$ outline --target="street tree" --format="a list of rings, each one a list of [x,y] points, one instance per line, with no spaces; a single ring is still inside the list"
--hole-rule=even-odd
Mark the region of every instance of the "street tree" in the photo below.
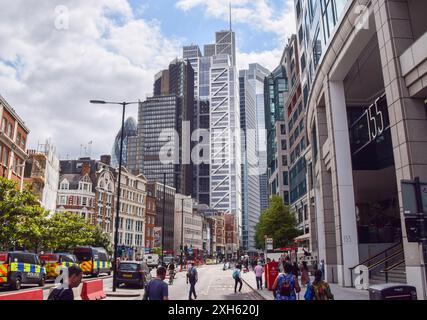
[[[41,207],[39,202],[30,189],[26,188],[22,191],[19,190],[16,182],[0,177],[0,249],[7,250],[15,250],[20,248],[37,252],[41,247],[44,241],[46,216],[48,216],[48,212]]]
[[[283,203],[283,199],[279,196],[273,196],[270,201],[269,208],[263,212],[256,227],[255,239],[257,248],[261,249],[265,249],[265,235],[273,239],[275,247],[284,247],[294,243],[293,239],[299,235],[299,231],[296,229],[297,223],[295,218],[289,211],[289,206],[287,206]]]
[[[67,212],[57,212],[46,222],[47,226],[45,229],[46,234],[45,237],[45,249],[49,249],[58,252],[62,251],[65,252],[71,252],[75,247],[87,245],[95,243],[95,227],[87,223],[87,221],[78,214]]]

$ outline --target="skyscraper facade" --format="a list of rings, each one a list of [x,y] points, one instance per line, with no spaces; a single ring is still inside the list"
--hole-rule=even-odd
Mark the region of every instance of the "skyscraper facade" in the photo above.
[[[122,165],[127,168],[128,164],[128,152],[136,148],[132,145],[129,149],[129,138],[137,136],[137,124],[134,118],[130,117],[125,121],[124,130],[123,148],[122,157]],[[115,139],[111,154],[112,158],[111,163],[112,167],[117,168],[119,167],[121,138],[122,131],[120,129]],[[131,157],[136,157],[132,152]]]
[[[284,103],[285,97],[288,91],[288,81],[284,67],[281,63],[265,80],[265,115],[267,135],[267,156],[269,187],[269,194],[281,196],[285,204],[289,204],[289,199],[288,164],[287,155],[288,155],[287,132],[285,115],[284,110]]]
[[[242,226],[241,207],[241,158],[239,88],[238,77],[236,70],[232,63],[232,57],[227,54],[214,56],[213,58],[210,75],[211,83],[210,104],[210,157],[211,161],[210,172],[211,208],[236,215],[239,225]]]
[[[258,64],[250,64],[247,74],[249,83],[255,88],[256,100],[256,115],[258,136],[257,151],[259,162],[259,182],[260,206],[261,212],[267,209],[269,200],[267,168],[267,138],[265,122],[265,112],[264,89],[264,79],[272,73],[267,69]]]
[[[258,146],[257,114],[256,91],[249,78],[250,70],[240,70],[239,75],[240,105],[241,146],[242,158],[242,247],[245,251],[256,252],[255,241],[255,228],[261,214],[260,201],[259,168],[259,164],[257,152]]]

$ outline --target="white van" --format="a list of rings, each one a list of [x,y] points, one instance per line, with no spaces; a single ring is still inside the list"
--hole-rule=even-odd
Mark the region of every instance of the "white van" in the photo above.
[[[148,267],[152,268],[156,268],[159,264],[159,255],[157,254],[147,254],[145,257],[146,262],[148,266]]]

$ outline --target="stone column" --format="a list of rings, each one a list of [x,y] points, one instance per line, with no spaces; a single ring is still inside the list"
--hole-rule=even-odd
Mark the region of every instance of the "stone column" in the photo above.
[[[427,181],[427,117],[423,101],[411,98],[403,78],[399,57],[413,44],[414,39],[407,1],[373,0],[373,4],[375,16],[375,25],[378,37],[385,89],[387,98],[394,155],[402,225],[406,269],[407,283],[416,287],[419,299],[427,299],[426,273],[422,255],[422,246],[416,243],[408,243],[406,234],[402,203],[401,180],[412,180],[418,176],[423,181]]]
[[[330,120],[331,157],[333,161],[331,166],[333,195],[335,219],[337,260],[338,272],[338,283],[343,286],[351,287],[351,272],[349,268],[353,267],[359,263],[359,255],[358,240],[356,216],[352,165],[345,96],[344,85],[342,81],[330,81],[325,83],[325,101],[328,114]]]

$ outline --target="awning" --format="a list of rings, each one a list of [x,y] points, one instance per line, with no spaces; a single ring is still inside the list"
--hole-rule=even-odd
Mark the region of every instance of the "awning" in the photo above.
[[[295,242],[302,242],[306,241],[310,239],[310,234],[306,234],[295,238],[294,239]]]

